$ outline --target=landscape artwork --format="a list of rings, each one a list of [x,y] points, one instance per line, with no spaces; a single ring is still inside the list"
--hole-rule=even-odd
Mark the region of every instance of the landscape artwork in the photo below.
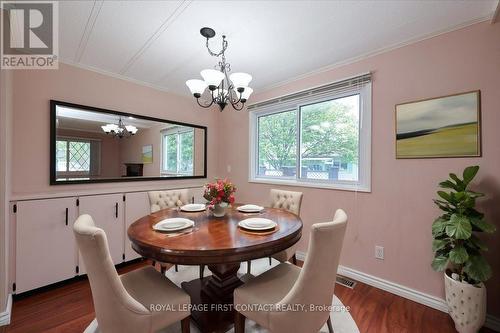
[[[142,161],[144,164],[148,164],[153,163],[153,146],[151,145],[144,145],[142,149]]]
[[[480,139],[480,91],[474,91],[465,93],[400,104],[396,106],[396,158],[468,157],[481,156]]]

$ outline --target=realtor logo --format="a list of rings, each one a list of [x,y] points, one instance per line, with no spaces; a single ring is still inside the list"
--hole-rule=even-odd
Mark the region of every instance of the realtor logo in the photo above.
[[[1,55],[1,67],[4,69],[58,69],[57,57],[58,53],[58,3],[55,1],[38,1],[34,2],[26,1],[1,1],[2,11]]]

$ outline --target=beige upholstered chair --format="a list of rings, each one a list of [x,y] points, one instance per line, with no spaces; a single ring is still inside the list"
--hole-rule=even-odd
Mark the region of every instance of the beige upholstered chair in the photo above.
[[[332,332],[329,311],[286,311],[287,305],[302,305],[309,309],[311,305],[329,307],[332,303],[332,298],[343,240],[347,224],[347,216],[344,211],[339,209],[336,213],[332,222],[314,224],[311,229],[308,252],[302,269],[294,265],[282,263],[258,276],[236,289],[234,293],[235,315],[235,333],[243,333],[245,318],[249,318],[268,329],[274,333],[301,332],[318,332],[327,321],[331,333]],[[273,304],[277,307],[275,311],[253,311],[251,306],[257,304]],[[258,306],[253,308],[258,310]],[[268,309],[263,307],[259,309]]]
[[[107,239],[103,230],[96,227],[90,215],[81,215],[76,221],[73,228],[75,237],[86,268],[91,287],[96,316],[100,332],[105,333],[123,333],[154,332],[180,320],[183,333],[189,333],[189,326],[190,314],[188,310],[190,299],[189,295],[151,267],[147,267],[119,276],[112,262],[109,252]],[[163,305],[173,310],[157,309],[152,305]]]
[[[150,209],[151,213],[153,213],[163,209],[179,207],[189,203],[189,189],[176,189],[174,190],[156,191],[152,191],[148,192],[150,203]],[[203,278],[204,272],[204,265],[200,265],[200,278]],[[161,263],[160,264],[161,272],[164,273],[166,269],[166,265]],[[178,266],[174,265],[176,273],[178,270]],[[156,264],[153,260],[153,266]]]
[[[293,213],[299,216],[303,194],[300,192],[287,191],[274,189],[271,189],[270,193],[271,201],[271,207],[284,209]],[[282,262],[292,259],[292,261],[295,265],[297,264],[296,257],[296,251],[299,243],[297,243],[285,250],[277,253],[272,256],[274,258]]]
[[[301,192],[287,191],[283,190],[271,189],[270,194],[270,207],[284,209],[295,214],[299,216],[303,194]],[[290,259],[292,259],[292,262],[297,265],[296,252],[299,243],[297,243],[285,250],[277,253],[269,257],[269,264],[272,265],[272,257],[281,262],[285,262]],[[251,261],[247,261],[247,273],[251,275]]]
[[[177,190],[156,191],[152,191],[148,192],[151,208],[151,212],[153,213],[162,209],[178,207],[182,206],[189,203],[189,191],[186,189],[175,189]]]

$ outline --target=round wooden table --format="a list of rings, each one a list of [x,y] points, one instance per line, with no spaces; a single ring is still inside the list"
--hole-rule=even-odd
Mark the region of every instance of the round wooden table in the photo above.
[[[261,213],[242,213],[233,208],[228,208],[226,216],[218,218],[213,216],[210,211],[196,212],[183,212],[177,209],[167,209],[156,212],[142,218],[133,223],[128,229],[128,236],[132,243],[132,248],[142,256],[160,262],[185,265],[207,265],[212,275],[204,278],[182,283],[182,287],[191,297],[191,302],[195,306],[191,316],[202,332],[225,332],[233,325],[233,313],[231,308],[223,305],[232,304],[234,289],[244,283],[238,278],[237,273],[241,262],[269,256],[286,249],[300,240],[302,228],[302,221],[297,215],[281,209],[267,208]],[[174,236],[153,230],[152,226],[164,218],[183,217],[195,221],[194,227]],[[260,233],[249,232],[238,227],[238,222],[249,217],[258,217],[267,218],[275,221],[278,225],[274,232]]]

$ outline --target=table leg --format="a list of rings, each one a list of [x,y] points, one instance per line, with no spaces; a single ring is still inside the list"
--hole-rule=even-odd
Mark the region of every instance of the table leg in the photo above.
[[[191,302],[194,307],[192,313],[192,319],[200,329],[202,333],[225,332],[231,328],[234,324],[234,313],[232,308],[233,300],[233,290],[244,283],[237,277],[237,272],[240,266],[239,262],[229,264],[217,264],[207,265],[212,274],[211,276],[182,283],[182,287],[191,297]]]

